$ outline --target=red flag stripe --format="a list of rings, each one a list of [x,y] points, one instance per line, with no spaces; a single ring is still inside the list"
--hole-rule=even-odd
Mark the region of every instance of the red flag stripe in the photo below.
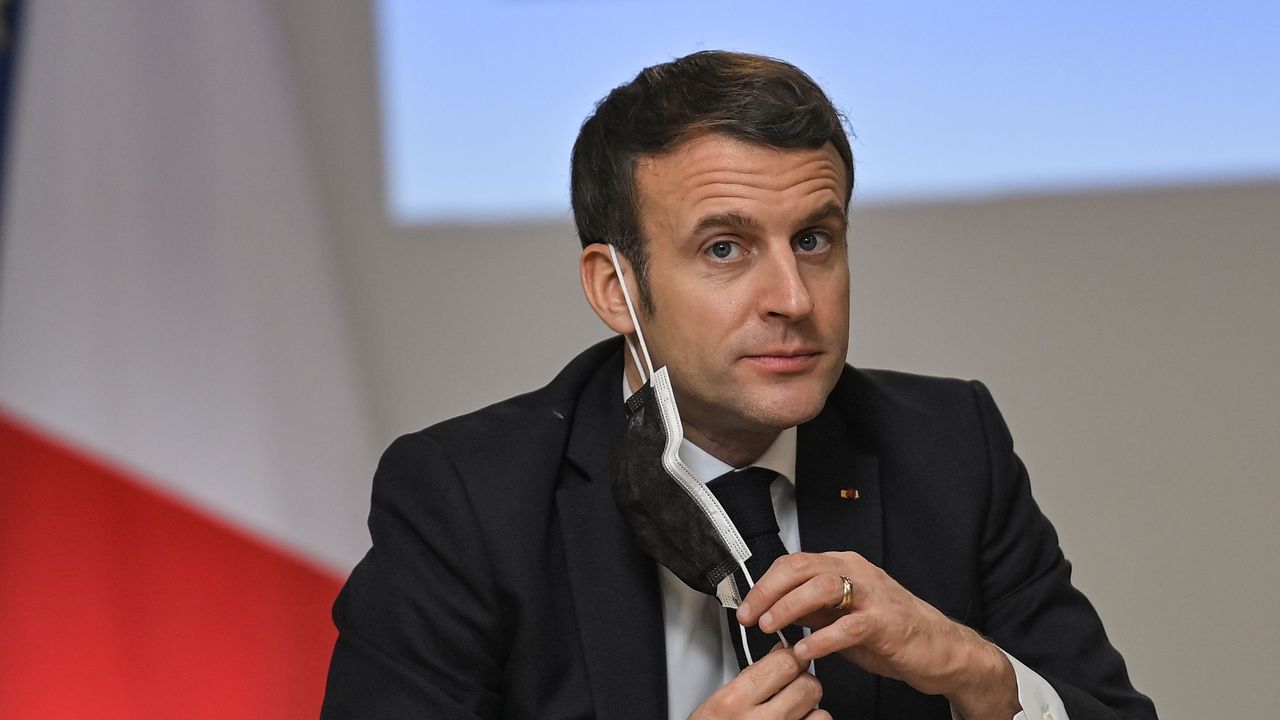
[[[335,636],[328,612],[340,579],[149,488],[128,474],[66,446],[0,412],[0,717],[7,718],[313,718],[318,714],[328,658]]]

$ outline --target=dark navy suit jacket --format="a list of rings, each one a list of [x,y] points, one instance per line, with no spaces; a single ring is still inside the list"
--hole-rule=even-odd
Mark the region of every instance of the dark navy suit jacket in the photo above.
[[[322,718],[353,718],[537,718],[666,719],[666,676],[661,603],[655,563],[637,548],[615,505],[610,490],[611,453],[625,421],[619,394],[623,346],[617,338],[587,349],[544,388],[397,439],[386,452],[375,475],[369,524],[373,547],[352,572],[333,609],[339,636],[332,659]],[[1047,679],[1060,694],[1072,719],[1156,717],[1151,702],[1132,688],[1122,659],[1108,641],[1093,606],[1070,584],[1070,566],[1061,553],[1054,530],[1032,499],[1027,476],[990,394],[980,383],[846,367],[821,414],[798,430],[796,489],[802,549],[809,551],[856,550],[916,595],[974,628]],[[817,662],[826,708],[837,718],[950,718],[948,703],[832,657]],[[843,488],[858,488],[857,501],[840,498]]]

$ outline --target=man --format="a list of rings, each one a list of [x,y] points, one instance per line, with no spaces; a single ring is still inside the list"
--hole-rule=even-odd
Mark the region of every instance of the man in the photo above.
[[[853,186],[853,159],[838,113],[811,79],[787,63],[749,55],[708,51],[650,68],[609,94],[583,126],[574,150],[572,188],[583,291],[609,328],[642,346],[653,367],[614,339],[585,351],[545,388],[397,440],[385,455],[375,478],[370,527],[374,547],[353,572],[333,611],[340,633],[331,668],[324,717],[873,718],[1156,717],[1150,701],[1134,690],[1092,607],[1072,585],[1052,528],[1031,499],[1027,478],[988,392],[978,384],[845,367],[848,327],[847,210]],[[787,553],[758,578],[730,623],[714,597],[692,590],[642,552],[612,493],[612,457],[624,432],[623,400],[665,366],[681,419],[680,461],[704,481],[753,464],[783,476],[768,486]],[[738,671],[730,642],[739,624],[771,633],[795,623],[809,634]]]

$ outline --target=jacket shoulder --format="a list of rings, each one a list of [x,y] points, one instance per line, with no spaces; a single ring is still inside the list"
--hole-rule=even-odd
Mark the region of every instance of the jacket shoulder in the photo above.
[[[846,366],[833,393],[843,405],[862,413],[886,414],[896,417],[918,417],[945,416],[953,419],[977,411],[977,404],[991,397],[983,384],[975,380],[930,376],[883,369],[864,369]]]
[[[1007,428],[986,387],[978,381],[944,377],[935,377],[895,371],[846,368],[832,396],[838,411],[846,418],[856,438],[868,449],[881,455],[882,461],[891,458],[928,465],[934,468],[971,469],[974,480],[987,475],[993,455],[1011,455],[1013,447]]]
[[[523,478],[555,475],[583,391],[598,373],[620,353],[620,340],[612,339],[594,345],[577,356],[544,387],[435,424],[397,439],[387,451],[389,455],[410,448],[430,448],[432,452],[443,453],[462,476],[471,479],[519,476]]]

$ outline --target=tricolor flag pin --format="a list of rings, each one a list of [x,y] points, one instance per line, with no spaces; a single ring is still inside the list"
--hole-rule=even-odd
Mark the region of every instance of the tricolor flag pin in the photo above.
[[[846,488],[840,490],[839,494],[841,498],[851,500],[856,500],[860,499],[860,491],[856,488]]]

